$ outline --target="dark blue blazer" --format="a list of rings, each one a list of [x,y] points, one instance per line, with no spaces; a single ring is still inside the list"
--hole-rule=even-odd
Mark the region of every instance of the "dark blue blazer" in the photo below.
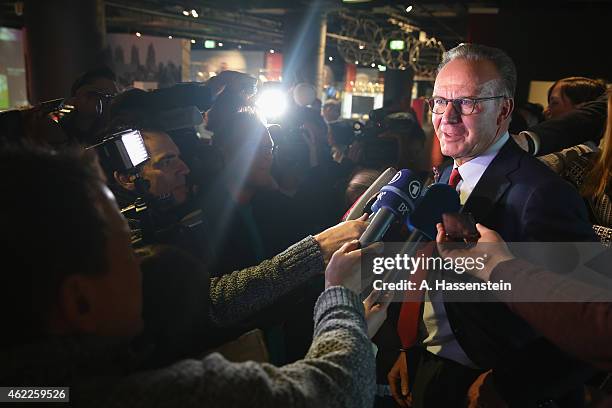
[[[508,242],[577,242],[597,240],[590,223],[584,202],[573,187],[539,161],[522,150],[510,139],[502,148],[483,174],[461,211],[473,213],[475,221],[495,230]],[[494,369],[496,386],[507,400],[519,405],[524,402],[559,397],[580,383],[591,372],[587,366],[564,354],[551,343],[540,337],[522,320],[501,303],[467,303],[445,302],[448,319],[456,338],[470,359],[484,369]],[[451,167],[443,172],[440,182],[448,183]]]

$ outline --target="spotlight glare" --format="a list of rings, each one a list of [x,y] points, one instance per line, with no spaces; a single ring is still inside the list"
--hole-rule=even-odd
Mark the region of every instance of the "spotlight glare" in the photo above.
[[[278,118],[286,111],[288,103],[286,94],[282,91],[277,89],[272,89],[261,92],[255,104],[265,118],[269,119]]]
[[[413,7],[414,6],[410,5],[404,10],[408,13],[411,12],[413,8]]]
[[[141,33],[140,32],[136,32],[135,34],[137,37],[141,37]]]
[[[195,39],[191,39],[191,43],[194,44],[196,43]]]
[[[182,12],[184,16],[188,16],[190,15],[189,11],[185,10]]]
[[[333,61],[333,57],[331,56],[329,56],[328,59],[329,61]]]
[[[218,45],[219,47],[223,47],[223,43],[221,42],[219,42]]]
[[[376,67],[376,65],[377,64],[373,63],[371,65],[372,68]]]
[[[198,18],[199,15],[198,14],[196,10],[194,9],[191,10],[191,14],[194,18]]]
[[[168,39],[173,39],[173,37],[174,36],[170,35],[169,34]]]
[[[273,53],[274,55],[275,51],[274,49],[270,49],[269,51],[272,55]]]

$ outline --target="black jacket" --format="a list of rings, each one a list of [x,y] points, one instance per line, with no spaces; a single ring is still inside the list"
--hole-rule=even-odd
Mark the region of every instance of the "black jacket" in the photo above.
[[[510,139],[488,167],[463,207],[462,212],[472,212],[476,221],[496,231],[508,242],[577,242],[597,240],[590,223],[584,203],[574,189],[540,162],[522,150]],[[508,402],[530,401],[560,397],[580,384],[590,372],[589,367],[569,357],[547,341],[538,337],[528,324],[510,311],[503,303],[456,303],[446,302],[445,307],[450,325],[459,343],[470,359],[484,369],[494,369],[496,386]],[[447,168],[439,182],[446,183],[451,172]]]

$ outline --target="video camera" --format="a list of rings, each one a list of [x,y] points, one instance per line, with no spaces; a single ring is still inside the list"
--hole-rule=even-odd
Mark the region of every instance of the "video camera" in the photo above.
[[[355,122],[354,126],[356,142],[362,143],[363,149],[363,156],[361,159],[361,164],[367,167],[377,167],[391,163],[395,163],[398,159],[399,148],[397,139],[392,137],[386,138],[379,137],[385,132],[396,133],[408,137],[419,137],[424,136],[420,127],[414,116],[408,112],[394,112],[383,108],[371,110],[368,122],[364,125],[359,122]]]

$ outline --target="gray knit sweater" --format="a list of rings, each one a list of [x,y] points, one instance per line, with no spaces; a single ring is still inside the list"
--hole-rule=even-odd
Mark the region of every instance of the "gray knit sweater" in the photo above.
[[[210,279],[210,316],[212,322],[220,326],[231,326],[270,305],[281,296],[300,286],[315,275],[323,273],[324,269],[324,263],[318,242],[310,235],[269,260],[265,260],[258,265]]]
[[[215,352],[201,360],[186,360],[163,369],[136,373],[131,367],[137,365],[137,357],[126,352],[127,348],[120,343],[100,339],[64,338],[49,339],[45,343],[0,353],[0,385],[70,385],[71,406],[80,407],[277,407],[372,407],[375,388],[375,363],[370,341],[367,337],[362,305],[357,295],[342,287],[333,287],[324,291],[317,301],[314,312],[314,338],[307,356],[302,360],[280,368],[267,364],[258,364],[253,362],[231,363]]]

